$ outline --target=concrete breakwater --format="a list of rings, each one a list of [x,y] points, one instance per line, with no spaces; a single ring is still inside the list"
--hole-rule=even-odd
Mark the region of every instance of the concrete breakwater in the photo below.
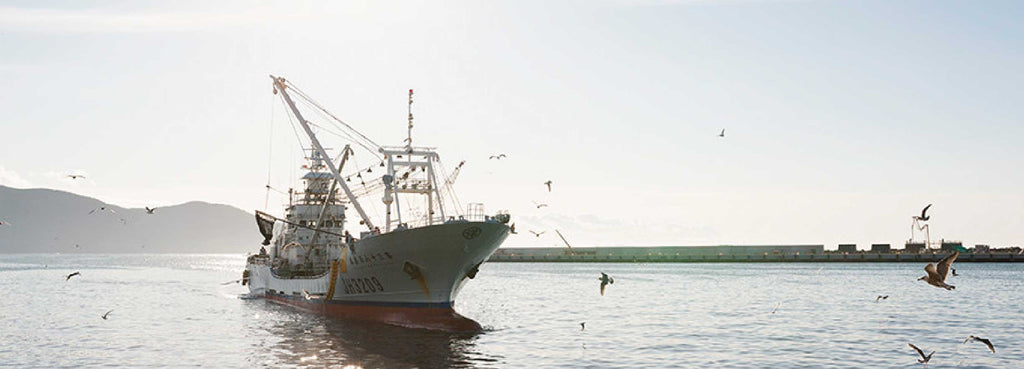
[[[501,248],[489,258],[488,262],[606,262],[621,263],[625,262],[656,263],[744,262],[748,263],[767,262],[934,262],[952,252],[936,250],[909,253],[896,250],[889,252],[869,252],[865,251],[849,252],[825,251],[822,245],[779,245],[777,246],[706,246],[684,247],[602,247],[574,248],[571,252],[566,248]],[[1024,262],[1024,255],[1016,252],[962,252],[956,262]]]

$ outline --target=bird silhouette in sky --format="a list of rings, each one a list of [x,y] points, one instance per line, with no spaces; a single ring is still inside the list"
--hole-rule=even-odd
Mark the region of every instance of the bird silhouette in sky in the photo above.
[[[535,202],[533,202],[538,209],[543,207],[547,207],[549,205],[545,203],[538,203],[534,201]]]
[[[154,212],[157,208],[155,207],[153,208],[145,207],[146,213],[149,214],[153,214]]]
[[[536,232],[532,230],[528,231],[534,235],[539,238],[542,234],[546,233],[546,231]]]
[[[722,129],[719,135],[717,136],[723,138],[725,137],[725,129]]]
[[[110,310],[101,316],[103,318],[101,319],[107,320],[109,315],[113,310]]]
[[[550,193],[551,191],[551,186],[552,182],[553,181],[549,180],[543,183],[548,186],[547,187],[547,188]]]
[[[489,156],[489,160],[491,159],[495,159],[499,160],[507,157],[507,155],[503,153],[501,153],[501,154]]]
[[[87,178],[83,175],[75,174],[71,174],[66,176],[70,178],[73,180],[81,178]]]
[[[914,219],[922,221],[928,221],[930,218],[930,216],[926,215],[927,210],[933,205],[929,204],[925,207],[924,207],[922,211],[920,216],[915,216]]]
[[[80,272],[76,271],[66,276],[66,281],[70,280],[71,278],[76,276],[80,276]]]

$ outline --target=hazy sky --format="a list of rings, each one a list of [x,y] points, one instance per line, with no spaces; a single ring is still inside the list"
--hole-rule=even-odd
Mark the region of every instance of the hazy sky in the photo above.
[[[618,1],[310,2],[0,2],[0,185],[65,189],[123,206],[169,205],[194,200],[231,204],[247,210],[263,209],[269,168],[272,186],[287,188],[298,174],[299,149],[267,74],[283,75],[379,144],[399,144],[405,136],[406,90],[415,89],[416,143],[438,147],[448,169],[467,159],[456,187],[463,202],[485,202],[488,212],[508,208],[521,231],[559,229],[577,245],[662,245],[823,243],[830,249],[838,242],[901,244],[909,236],[910,217],[932,202],[932,236],[1003,246],[1024,244],[1024,21],[1024,3],[991,1]],[[525,234],[511,238],[506,246],[555,246],[553,231],[538,239]],[[280,214],[280,196],[272,196],[270,209]],[[68,181],[67,173],[87,174],[87,180]],[[509,156],[501,162],[486,159],[499,152]],[[555,191],[547,193],[542,182],[552,179]],[[536,209],[531,201],[549,202],[549,208]]]

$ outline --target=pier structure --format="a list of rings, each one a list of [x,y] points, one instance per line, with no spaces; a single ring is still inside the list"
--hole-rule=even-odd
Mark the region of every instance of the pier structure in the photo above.
[[[582,262],[657,263],[661,262],[676,263],[723,262],[933,262],[957,250],[951,246],[948,250],[932,250],[924,248],[891,249],[888,244],[872,245],[872,251],[847,251],[824,250],[824,245],[769,245],[626,247],[575,247],[571,250],[561,247],[535,247],[500,248],[489,258],[488,262]],[[987,248],[977,252],[962,252],[956,262],[1024,262],[1024,257],[1019,248],[996,251]]]

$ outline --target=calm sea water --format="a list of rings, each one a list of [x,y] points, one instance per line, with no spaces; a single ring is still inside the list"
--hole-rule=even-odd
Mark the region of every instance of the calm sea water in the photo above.
[[[262,300],[243,299],[244,287],[220,283],[240,278],[244,255],[0,255],[0,367],[117,367],[320,368],[324,367],[403,368],[479,367],[712,368],[920,368],[908,341],[935,353],[929,367],[1023,368],[1024,356],[1024,264],[959,264],[959,277],[950,277],[956,291],[945,291],[915,280],[924,273],[919,264],[486,264],[459,297],[455,309],[486,326],[485,333],[459,335],[321,318]],[[961,344],[971,334],[992,339],[998,353],[992,354],[980,343]],[[599,271],[616,278],[603,297],[599,294]],[[75,270],[83,274],[66,282],[63,276]],[[889,295],[889,299],[875,303],[876,295]],[[109,321],[99,316],[112,309]]]

